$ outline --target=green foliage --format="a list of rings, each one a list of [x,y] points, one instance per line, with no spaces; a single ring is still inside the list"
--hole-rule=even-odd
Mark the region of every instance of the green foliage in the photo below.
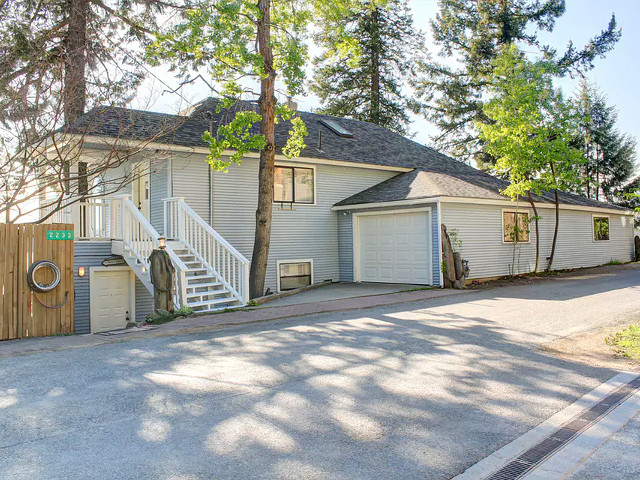
[[[415,28],[405,0],[391,0],[383,7],[377,2],[364,0],[360,3],[356,3],[345,18],[336,19],[349,34],[354,43],[345,45],[343,37],[335,37],[333,28],[321,29],[315,36],[316,41],[325,51],[313,60],[316,67],[311,90],[318,95],[322,103],[321,113],[343,117],[349,117],[383,126],[400,134],[407,134],[409,121],[409,111],[416,111],[415,95],[409,90],[403,90],[403,83],[419,74],[415,68],[419,54],[424,50],[424,34]]]
[[[606,343],[614,348],[617,354],[626,358],[636,360],[640,359],[640,325],[631,325],[626,329],[611,336],[606,338]]]
[[[543,191],[572,189],[579,181],[579,165],[584,162],[581,152],[573,146],[573,139],[577,130],[577,119],[571,103],[565,100],[560,92],[553,88],[552,79],[558,68],[553,62],[544,60],[533,62],[528,61],[515,46],[504,47],[502,52],[493,62],[494,76],[486,78],[491,96],[483,109],[487,121],[476,123],[482,141],[486,143],[486,151],[496,159],[495,170],[498,174],[509,177],[510,184],[502,193],[514,199],[527,195],[530,190],[539,195]]]
[[[493,76],[494,60],[506,45],[516,44],[527,50],[537,51],[556,66],[560,75],[586,71],[592,68],[594,59],[604,56],[622,36],[613,16],[606,29],[594,37],[581,49],[576,49],[571,42],[566,51],[560,54],[551,46],[542,44],[538,38],[538,32],[552,32],[556,22],[565,12],[565,0],[512,0],[506,1],[484,0],[439,0],[439,14],[430,22],[434,42],[440,49],[441,61],[431,58],[421,66],[427,78],[416,83],[427,106],[425,112],[428,119],[439,127],[441,134],[436,140],[440,147],[462,160],[476,159],[480,166],[485,162],[491,167],[492,159],[483,149],[483,144],[475,127],[476,122],[487,123],[483,108],[487,87],[486,78]]]
[[[149,324],[158,325],[170,322],[178,318],[187,317],[194,313],[192,309],[187,306],[185,306],[170,312],[163,309],[155,314],[147,315],[145,321]]]
[[[459,233],[457,229],[451,229],[446,233],[448,233],[453,251],[457,252],[460,247],[461,249],[463,244],[462,240],[458,237]]]
[[[264,111],[257,111],[238,101],[259,95],[248,86],[251,81],[261,81],[274,74],[278,76],[287,97],[303,93],[305,67],[308,57],[307,32],[315,22],[320,25],[332,23],[331,30],[343,50],[352,51],[353,47],[344,28],[339,21],[356,1],[326,0],[279,2],[266,2],[270,10],[270,46],[273,56],[273,71],[268,71],[258,40],[258,28],[262,19],[262,12],[254,0],[223,0],[218,2],[205,2],[184,11],[180,17],[164,31],[157,34],[155,40],[147,49],[147,59],[153,64],[168,62],[171,68],[185,82],[193,81],[194,76],[206,69],[211,78],[212,86],[223,100],[219,108],[233,109],[234,117],[227,125],[220,125],[216,132],[206,132],[202,138],[210,144],[209,164],[215,169],[225,171],[231,163],[239,163],[248,150],[263,150],[270,147],[265,140],[264,133],[252,134],[252,126],[272,119],[263,119]],[[278,104],[273,122],[289,121],[291,126],[286,144],[280,146],[287,157],[297,157],[305,146],[304,139],[308,132],[301,118],[282,104]],[[235,150],[228,162],[221,159],[224,151]]]

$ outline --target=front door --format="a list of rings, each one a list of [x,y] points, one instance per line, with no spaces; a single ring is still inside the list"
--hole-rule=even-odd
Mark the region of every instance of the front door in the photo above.
[[[90,321],[91,333],[101,332],[125,328],[128,322],[134,318],[133,311],[132,273],[129,267],[93,267],[90,273]]]
[[[147,219],[149,219],[150,201],[150,188],[149,163],[142,161],[135,164],[133,172],[134,176],[132,192],[133,194],[133,201],[136,206]]]

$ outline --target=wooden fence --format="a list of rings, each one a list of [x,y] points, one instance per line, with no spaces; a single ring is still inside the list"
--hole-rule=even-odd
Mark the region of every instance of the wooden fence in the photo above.
[[[74,329],[73,309],[74,301],[74,240],[64,240],[52,239],[63,235],[50,234],[48,240],[47,231],[73,230],[72,224],[0,224],[0,290],[2,294],[0,301],[0,340],[73,333]],[[31,264],[39,260],[50,260],[57,264],[61,271],[61,282],[53,291],[45,293],[36,293],[31,290],[27,282],[27,272]],[[43,285],[53,280],[52,272],[48,269],[39,269],[34,279]],[[44,306],[55,307],[65,302],[65,291],[69,296],[64,306],[57,308],[48,308]]]

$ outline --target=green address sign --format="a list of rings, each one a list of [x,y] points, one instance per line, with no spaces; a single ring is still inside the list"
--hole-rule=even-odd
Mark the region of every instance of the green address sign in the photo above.
[[[46,233],[46,240],[74,240],[74,230],[47,230]]]

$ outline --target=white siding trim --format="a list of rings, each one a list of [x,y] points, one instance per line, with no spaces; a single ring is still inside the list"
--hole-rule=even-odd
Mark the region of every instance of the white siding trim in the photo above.
[[[354,162],[343,160],[333,160],[320,158],[300,157],[293,159],[281,154],[276,154],[275,159],[285,161],[292,161],[306,163],[313,163],[340,166],[357,167],[380,170],[385,170],[399,172],[408,172],[414,170],[414,167],[404,167]],[[210,155],[210,150],[206,147],[193,147],[157,142],[149,142],[144,145],[144,149],[149,150],[161,150],[170,152],[199,153]],[[98,143],[109,145],[109,140],[116,140],[112,137],[106,137],[91,135],[65,134],[70,140],[77,137],[82,137],[84,143]],[[133,146],[139,146],[140,141],[134,141],[123,139],[117,139],[117,145],[122,147]],[[260,152],[246,152],[244,158],[260,158]],[[222,156],[229,156],[234,154],[235,150],[225,150]]]
[[[441,231],[442,219],[442,206],[439,200],[436,202],[438,223],[437,227],[438,229],[437,233],[438,243],[438,260],[439,282],[440,288],[444,288],[444,277],[442,269],[442,261],[443,256],[442,247]],[[432,234],[433,237],[433,231]]]
[[[446,203],[463,203],[477,205],[511,205],[514,203],[510,200],[486,199],[467,197],[453,197],[436,196],[432,197],[425,197],[418,199],[384,202],[335,206],[331,209],[335,211],[348,210],[356,210],[396,206],[398,207],[412,205],[437,202]],[[602,207],[595,207],[565,204],[561,203],[560,210],[590,211],[632,216],[635,212],[628,210],[619,210]],[[554,209],[555,205],[551,203],[536,203],[536,208],[545,208]]]
[[[430,229],[432,228],[431,207],[426,207],[422,208],[389,210],[366,212],[352,213],[353,231],[353,276],[354,282],[360,282],[360,261],[359,226],[359,217],[364,216],[405,213],[424,212],[429,212],[428,224]],[[430,258],[432,258],[433,248],[432,242],[433,232],[430,232],[428,241]],[[431,284],[433,284],[433,265],[430,265],[431,275]]]
[[[314,285],[314,267],[313,258],[307,259],[297,259],[289,260],[285,259],[276,261],[276,274],[277,292],[279,293],[281,292],[280,287],[280,266],[282,263],[287,264],[292,263],[290,264],[301,263],[310,263],[310,270],[311,274],[310,285]]]

